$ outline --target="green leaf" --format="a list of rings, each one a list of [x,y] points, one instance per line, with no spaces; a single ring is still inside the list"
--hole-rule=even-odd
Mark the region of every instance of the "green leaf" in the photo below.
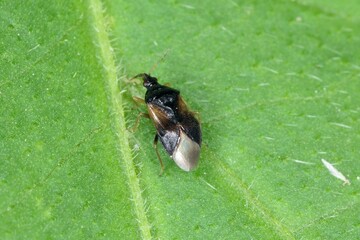
[[[360,6],[356,0],[340,1],[198,1],[116,1],[89,0],[62,3],[41,1],[28,2],[0,1],[0,110],[0,239],[9,239],[224,239],[357,239],[360,234],[360,178],[359,149],[360,135]],[[155,131],[150,121],[144,118],[135,132],[130,131],[139,112],[146,111],[145,106],[137,106],[131,97],[144,95],[146,89],[128,79],[136,74],[149,71],[163,83],[168,83],[179,90],[191,109],[198,112],[202,123],[203,143],[199,168],[189,173],[178,168],[159,145],[166,172],[159,177],[160,168],[152,143]],[[332,167],[343,174],[351,184],[346,184],[331,174]],[[322,158],[333,167],[323,164]]]

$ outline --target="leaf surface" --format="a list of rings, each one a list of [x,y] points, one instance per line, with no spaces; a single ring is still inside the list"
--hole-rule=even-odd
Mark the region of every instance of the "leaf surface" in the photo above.
[[[91,0],[69,3],[4,1],[0,3],[0,77],[0,217],[0,237],[6,239],[26,239],[63,238],[82,239],[94,238],[138,239],[357,239],[360,234],[359,204],[360,80],[360,31],[359,4],[354,0],[349,0],[346,5],[340,1],[213,1],[209,2],[157,1],[108,1]],[[165,173],[158,177],[160,168],[152,143],[156,131],[149,120],[142,118],[136,132],[129,131],[139,113],[147,109],[134,103],[132,96],[144,97],[145,88],[128,80],[134,75],[149,71],[163,83],[167,83],[179,90],[190,108],[199,113],[202,125],[203,145],[198,170],[188,173],[178,168],[159,144],[160,153],[165,165]],[[347,185],[329,173],[320,159],[324,159],[352,184]]]

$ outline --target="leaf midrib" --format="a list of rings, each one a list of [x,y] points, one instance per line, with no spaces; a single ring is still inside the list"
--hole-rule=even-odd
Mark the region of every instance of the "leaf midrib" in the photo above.
[[[122,162],[119,163],[125,165],[125,172],[128,179],[128,183],[132,196],[132,200],[134,204],[134,208],[138,222],[141,235],[143,239],[150,239],[152,238],[150,230],[151,226],[148,220],[145,209],[145,202],[141,194],[141,189],[138,176],[137,176],[134,165],[132,151],[130,146],[128,133],[126,128],[126,124],[121,91],[118,86],[117,69],[115,62],[115,56],[110,42],[105,13],[101,0],[90,0],[89,4],[91,9],[92,21],[95,31],[95,40],[98,46],[99,56],[99,63],[103,66],[105,74],[105,79],[104,79],[107,91],[108,101],[110,108],[112,120],[112,126],[117,138],[117,146],[122,155]]]

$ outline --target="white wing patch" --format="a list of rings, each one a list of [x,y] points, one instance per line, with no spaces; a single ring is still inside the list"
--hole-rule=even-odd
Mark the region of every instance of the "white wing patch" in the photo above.
[[[197,166],[200,153],[200,147],[197,143],[192,140],[181,130],[180,131],[180,135],[179,142],[172,156],[173,159],[178,166],[185,171],[189,171],[193,169]]]

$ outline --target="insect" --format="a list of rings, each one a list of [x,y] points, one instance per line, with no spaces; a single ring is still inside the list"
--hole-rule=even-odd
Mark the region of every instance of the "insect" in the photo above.
[[[158,83],[157,78],[153,77],[146,73],[142,73],[135,76],[134,78],[141,78],[143,81],[143,85],[147,90],[145,96],[145,101],[148,111],[148,116],[152,121],[157,131],[154,140],[154,147],[161,166],[161,175],[164,168],[161,158],[158,152],[157,145],[159,139],[167,152],[170,156],[180,168],[188,172],[197,166],[200,152],[202,137],[200,125],[199,121],[196,119],[193,112],[189,111],[186,104],[180,95],[180,92],[177,90]]]

